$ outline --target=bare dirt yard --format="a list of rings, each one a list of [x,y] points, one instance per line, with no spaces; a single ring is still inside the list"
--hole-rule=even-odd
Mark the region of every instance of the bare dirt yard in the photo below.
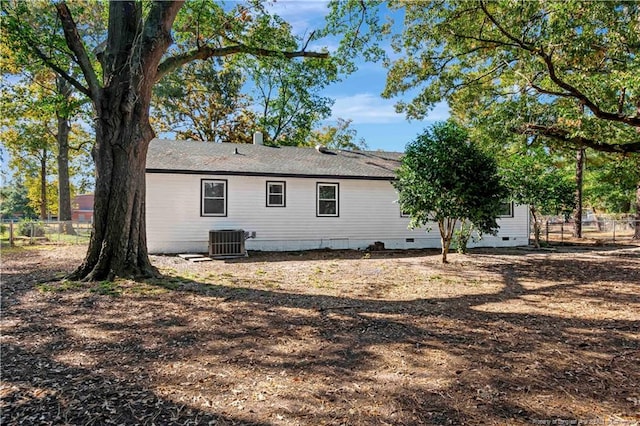
[[[383,252],[370,253],[341,251],[273,254],[252,253],[249,258],[195,264],[176,257],[154,255],[153,262],[164,275],[163,279],[90,283],[67,282],[59,279],[80,263],[85,247],[12,248],[2,251],[2,381],[0,387],[1,424],[139,425],[510,425],[553,424],[636,425],[640,423],[640,247],[567,247],[541,251],[521,249],[474,250],[470,255],[451,255],[451,264],[441,265],[437,251]]]

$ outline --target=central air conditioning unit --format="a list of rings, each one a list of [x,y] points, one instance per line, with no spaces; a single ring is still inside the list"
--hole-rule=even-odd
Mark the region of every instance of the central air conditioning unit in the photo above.
[[[213,230],[209,231],[209,256],[216,258],[226,258],[248,256],[245,247],[245,232],[241,229],[237,230]]]

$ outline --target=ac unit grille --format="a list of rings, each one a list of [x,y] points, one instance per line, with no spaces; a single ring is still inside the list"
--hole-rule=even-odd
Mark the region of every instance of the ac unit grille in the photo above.
[[[218,258],[246,256],[245,243],[245,231],[240,229],[241,230],[211,230],[209,233],[209,256]]]

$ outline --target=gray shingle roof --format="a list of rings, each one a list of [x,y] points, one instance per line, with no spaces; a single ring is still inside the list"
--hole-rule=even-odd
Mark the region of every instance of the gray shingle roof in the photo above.
[[[247,144],[212,143],[193,141],[182,141],[155,139],[150,144],[147,160],[147,172],[157,172],[224,174],[278,176],[301,176],[373,179],[393,179],[395,170],[400,164],[401,152],[330,150],[326,153],[322,153],[313,148],[301,147],[275,147]]]

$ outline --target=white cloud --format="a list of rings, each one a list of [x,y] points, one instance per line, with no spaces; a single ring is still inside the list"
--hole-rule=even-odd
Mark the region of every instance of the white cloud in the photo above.
[[[385,99],[377,95],[369,93],[360,93],[354,95],[335,98],[335,103],[332,109],[332,120],[340,118],[353,120],[354,124],[375,123],[387,123],[402,122],[406,121],[405,115],[395,112],[395,106],[396,100]],[[445,101],[437,104],[423,121],[433,121],[446,120],[449,116],[449,109]]]
[[[394,107],[394,102],[369,93],[362,93],[354,95],[336,98],[335,103],[332,109],[332,119],[341,118],[350,119],[357,123],[385,123],[404,120],[403,115],[396,113]]]
[[[272,3],[267,4],[267,8],[283,17],[296,17],[300,19],[311,17],[312,18],[322,17],[329,13],[328,1],[322,1],[308,0],[304,1],[298,0],[279,0]]]
[[[294,34],[303,35],[318,27],[318,25],[323,25],[324,18],[329,12],[327,1],[311,1],[289,0],[279,0],[265,5],[269,11],[278,15],[286,20],[292,27]]]

